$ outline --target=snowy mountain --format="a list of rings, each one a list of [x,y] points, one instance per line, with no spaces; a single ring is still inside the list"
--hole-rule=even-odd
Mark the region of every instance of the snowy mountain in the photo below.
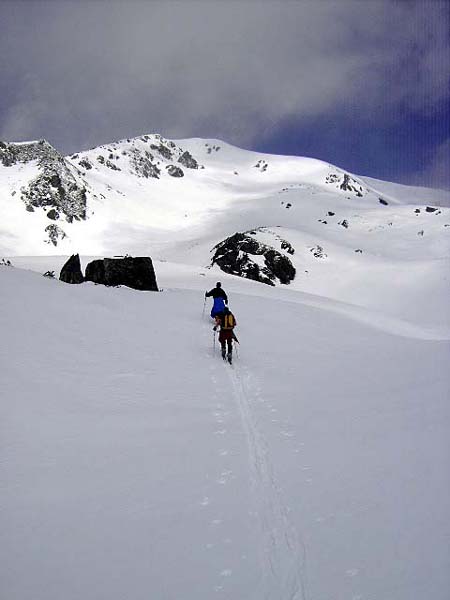
[[[314,159],[265,155],[238,149],[214,140],[189,140],[169,141],[158,135],[146,135],[113,143],[64,158],[45,141],[16,144],[0,143],[0,188],[2,221],[0,235],[0,252],[5,255],[54,253],[56,247],[59,252],[103,253],[157,249],[162,240],[167,251],[179,240],[197,240],[199,231],[210,233],[211,241],[234,233],[227,224],[230,212],[240,212],[241,229],[282,226],[314,232],[325,240],[329,234],[322,225],[349,224],[350,228],[361,227],[362,221],[375,227],[388,227],[392,219],[412,221],[415,234],[423,228],[434,236],[436,221],[442,226],[449,217],[436,210],[440,219],[429,220],[427,213],[417,215],[403,207],[413,205],[438,207],[449,203],[449,193],[421,188],[412,188],[355,177],[333,166]],[[330,220],[328,212],[336,213]]]
[[[394,260],[400,271],[430,264],[448,258],[450,227],[450,195],[443,191],[409,187],[357,177],[316,159],[265,155],[239,149],[219,141],[198,139],[171,141],[155,134],[109,144],[64,158],[45,141],[0,145],[0,256],[80,253],[86,255],[142,254],[157,259],[203,266],[210,265],[218,245],[236,234],[253,236],[256,253],[228,249],[228,258],[219,262],[229,272],[276,284],[282,281],[274,273],[265,249],[275,253],[275,259],[289,264],[291,286],[315,293],[330,295],[322,285],[352,271],[354,279],[366,283],[365,272],[374,268],[383,271],[388,283],[391,279],[390,266]],[[355,300],[353,289],[350,295],[334,295],[345,300]]]
[[[448,360],[450,356],[450,211],[446,192],[401,186],[358,176],[318,160],[256,154],[213,140],[168,140],[151,134],[64,157],[45,142],[0,145],[0,255],[13,265],[0,264],[1,398],[2,423],[0,475],[4,521],[0,566],[3,596],[9,600],[134,600],[209,599],[246,600],[403,600],[420,599],[447,600],[449,588],[450,490],[448,440],[450,424]],[[71,252],[80,252],[83,269],[92,258],[126,253],[152,257],[161,294],[84,283],[72,286],[41,275],[60,269]],[[238,345],[232,367],[220,359],[203,294],[221,280],[237,320]]]

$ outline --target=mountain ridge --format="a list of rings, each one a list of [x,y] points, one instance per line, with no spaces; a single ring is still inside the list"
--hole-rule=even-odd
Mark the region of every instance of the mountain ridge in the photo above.
[[[0,256],[67,255],[75,253],[98,257],[128,254],[150,256],[156,261],[219,269],[220,263],[231,273],[336,299],[391,311],[390,300],[386,302],[377,287],[390,299],[393,278],[402,282],[401,292],[418,294],[413,281],[419,277],[438,293],[445,293],[445,265],[449,259],[450,209],[437,205],[448,200],[449,193],[392,184],[354,175],[317,159],[262,154],[239,149],[223,142],[201,139],[167,140],[156,133],[116,142],[64,157],[44,141],[0,146]],[[215,249],[234,236],[248,233],[254,239],[245,249],[257,248],[254,254],[227,247],[228,258],[215,260]],[[396,298],[397,314],[405,310],[414,316],[434,304],[425,290],[417,302],[417,312],[404,307],[405,301]],[[295,277],[277,279],[274,260],[286,264]]]

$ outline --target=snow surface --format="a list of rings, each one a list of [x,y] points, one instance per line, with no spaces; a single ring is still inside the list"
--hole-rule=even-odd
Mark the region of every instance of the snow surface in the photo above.
[[[347,193],[325,178],[343,171],[317,160],[254,154],[214,140],[177,140],[205,169],[184,169],[184,178],[142,179],[128,173],[123,152],[145,143],[138,139],[107,145],[68,159],[78,168],[78,160],[116,153],[121,172],[98,165],[82,174],[89,186],[88,221],[63,224],[69,236],[55,249],[43,243],[40,231],[49,222],[44,211],[26,212],[17,189],[36,173],[33,163],[0,169],[0,258],[9,256],[14,267],[0,266],[1,461],[0,474],[2,504],[1,597],[10,600],[173,600],[181,598],[200,600],[447,600],[450,593],[450,380],[448,372],[450,353],[450,213],[445,192],[400,186],[350,175],[362,186],[362,197]],[[256,239],[279,248],[283,238],[293,245],[297,276],[290,285],[273,287],[227,275],[210,265],[212,247],[230,234],[255,228]],[[125,253],[153,256],[160,294],[86,284],[72,286],[41,276],[47,270],[58,272],[71,252],[80,252],[83,269],[91,258]],[[221,361],[203,294],[221,279],[237,319],[239,344],[232,368]],[[318,245],[325,257],[313,256]],[[442,208],[426,213],[426,205]],[[380,190],[388,205],[379,204]]]
[[[239,354],[231,368],[219,358],[208,316],[202,316],[204,290],[214,285],[217,272],[157,262],[156,270],[163,293],[150,293],[85,284],[73,287],[20,268],[0,267],[2,347],[2,491],[3,537],[1,561],[3,597],[10,599],[64,600],[212,598],[279,599],[447,599],[449,588],[449,422],[448,333],[435,327],[435,340],[418,320],[413,326],[375,312],[280,287],[275,289],[229,276],[222,277],[238,322]],[[22,259],[37,269],[38,259]]]

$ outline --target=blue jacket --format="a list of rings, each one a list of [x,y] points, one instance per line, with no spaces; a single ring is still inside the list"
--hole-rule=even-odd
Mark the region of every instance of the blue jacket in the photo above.
[[[224,298],[220,297],[215,297],[214,300],[213,306],[211,312],[211,317],[214,318],[215,316],[223,311],[225,307],[225,302]]]

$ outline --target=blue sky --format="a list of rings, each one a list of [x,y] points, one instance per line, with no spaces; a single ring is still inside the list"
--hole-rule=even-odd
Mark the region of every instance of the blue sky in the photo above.
[[[383,126],[374,126],[369,115],[354,117],[350,114],[340,114],[330,121],[321,117],[310,119],[306,122],[295,121],[288,123],[274,131],[264,139],[258,141],[258,149],[267,152],[304,155],[321,159],[361,175],[369,175],[375,178],[412,184],[450,187],[449,169],[450,159],[448,141],[450,129],[450,112],[447,104],[427,115],[410,113],[398,116]],[[439,156],[436,156],[438,148],[442,148],[444,164],[439,165]],[[441,170],[433,174],[433,168]]]
[[[449,3],[438,0],[405,1],[393,0],[285,0],[142,2],[36,0],[32,2],[3,0],[0,5],[0,72],[3,90],[0,96],[0,138],[9,141],[46,138],[62,152],[69,153],[125,137],[155,132],[174,138],[211,136],[243,147],[267,152],[312,156],[325,160],[356,173],[404,183],[450,188],[449,59]]]

